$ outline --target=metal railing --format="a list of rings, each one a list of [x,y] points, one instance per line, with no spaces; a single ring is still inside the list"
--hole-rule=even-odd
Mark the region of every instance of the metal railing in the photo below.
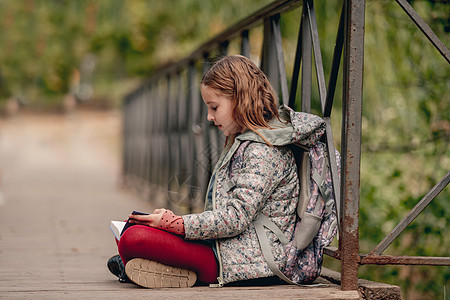
[[[329,150],[334,188],[340,209],[339,248],[326,248],[325,253],[341,261],[341,286],[343,290],[357,290],[359,264],[409,264],[450,265],[449,257],[396,257],[381,254],[418,214],[449,184],[450,172],[436,185],[380,244],[368,254],[359,254],[359,205],[363,71],[364,49],[365,0],[345,0],[341,10],[330,75],[326,87],[313,0],[281,0],[274,2],[226,30],[201,46],[190,55],[176,63],[164,67],[126,97],[123,110],[124,119],[123,174],[126,183],[133,186],[151,186],[153,190],[164,190],[167,194],[165,200],[168,207],[181,207],[190,212],[200,210],[209,176],[223,146],[224,138],[206,119],[206,109],[201,100],[199,92],[200,75],[208,69],[211,60],[215,57],[228,54],[229,43],[238,40],[240,44],[240,54],[250,57],[249,34],[258,27],[263,26],[263,40],[260,58],[261,69],[266,73],[280,96],[280,102],[295,108],[296,94],[301,93],[301,110],[307,112],[311,111],[311,91],[314,66],[319,93],[321,112],[326,124],[326,141]],[[280,30],[280,19],[283,14],[301,7],[301,20],[289,90]],[[342,166],[339,186],[330,119],[340,65],[343,65],[343,93],[341,149]],[[396,0],[400,5],[449,63],[449,51],[408,3],[404,0]],[[301,88],[298,92],[299,77]]]

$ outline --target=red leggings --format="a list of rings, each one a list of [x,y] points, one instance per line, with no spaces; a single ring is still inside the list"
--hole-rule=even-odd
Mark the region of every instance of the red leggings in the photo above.
[[[130,260],[134,258],[143,258],[159,262],[166,265],[192,270],[197,274],[198,280],[204,283],[213,283],[217,282],[218,266],[213,250],[210,246],[202,242],[185,240],[180,236],[161,230],[151,227],[139,225],[134,225],[126,230],[122,236],[118,244],[119,253],[125,265]]]

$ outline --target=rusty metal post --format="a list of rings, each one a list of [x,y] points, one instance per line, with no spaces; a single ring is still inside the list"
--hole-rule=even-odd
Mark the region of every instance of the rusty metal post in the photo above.
[[[341,199],[343,203],[342,234],[340,238],[341,276],[341,290],[357,290],[358,286],[359,248],[359,233],[358,233],[360,174],[361,136],[362,106],[363,68],[364,56],[364,40],[365,0],[348,0],[344,2],[346,14],[343,76],[344,80],[343,99],[342,147],[342,163]]]

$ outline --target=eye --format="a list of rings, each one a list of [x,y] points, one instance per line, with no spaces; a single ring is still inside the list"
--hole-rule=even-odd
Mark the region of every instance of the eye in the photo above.
[[[211,107],[212,110],[215,111],[217,110],[217,106],[215,107]]]

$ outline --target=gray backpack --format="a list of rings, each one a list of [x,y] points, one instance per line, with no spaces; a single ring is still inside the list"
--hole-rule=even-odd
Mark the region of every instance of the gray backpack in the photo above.
[[[320,275],[323,259],[323,248],[330,244],[337,232],[338,220],[330,169],[327,156],[326,144],[319,142],[309,149],[295,144],[288,145],[294,155],[298,170],[298,174],[300,181],[300,193],[297,208],[297,219],[292,240],[288,240],[278,227],[268,218],[261,213],[255,221],[254,224],[263,255],[273,273],[288,283],[295,284],[311,283]],[[279,270],[274,260],[269,240],[265,232],[264,227],[272,231],[282,243],[288,260],[283,271]],[[340,153],[335,149],[338,174],[340,174]]]

